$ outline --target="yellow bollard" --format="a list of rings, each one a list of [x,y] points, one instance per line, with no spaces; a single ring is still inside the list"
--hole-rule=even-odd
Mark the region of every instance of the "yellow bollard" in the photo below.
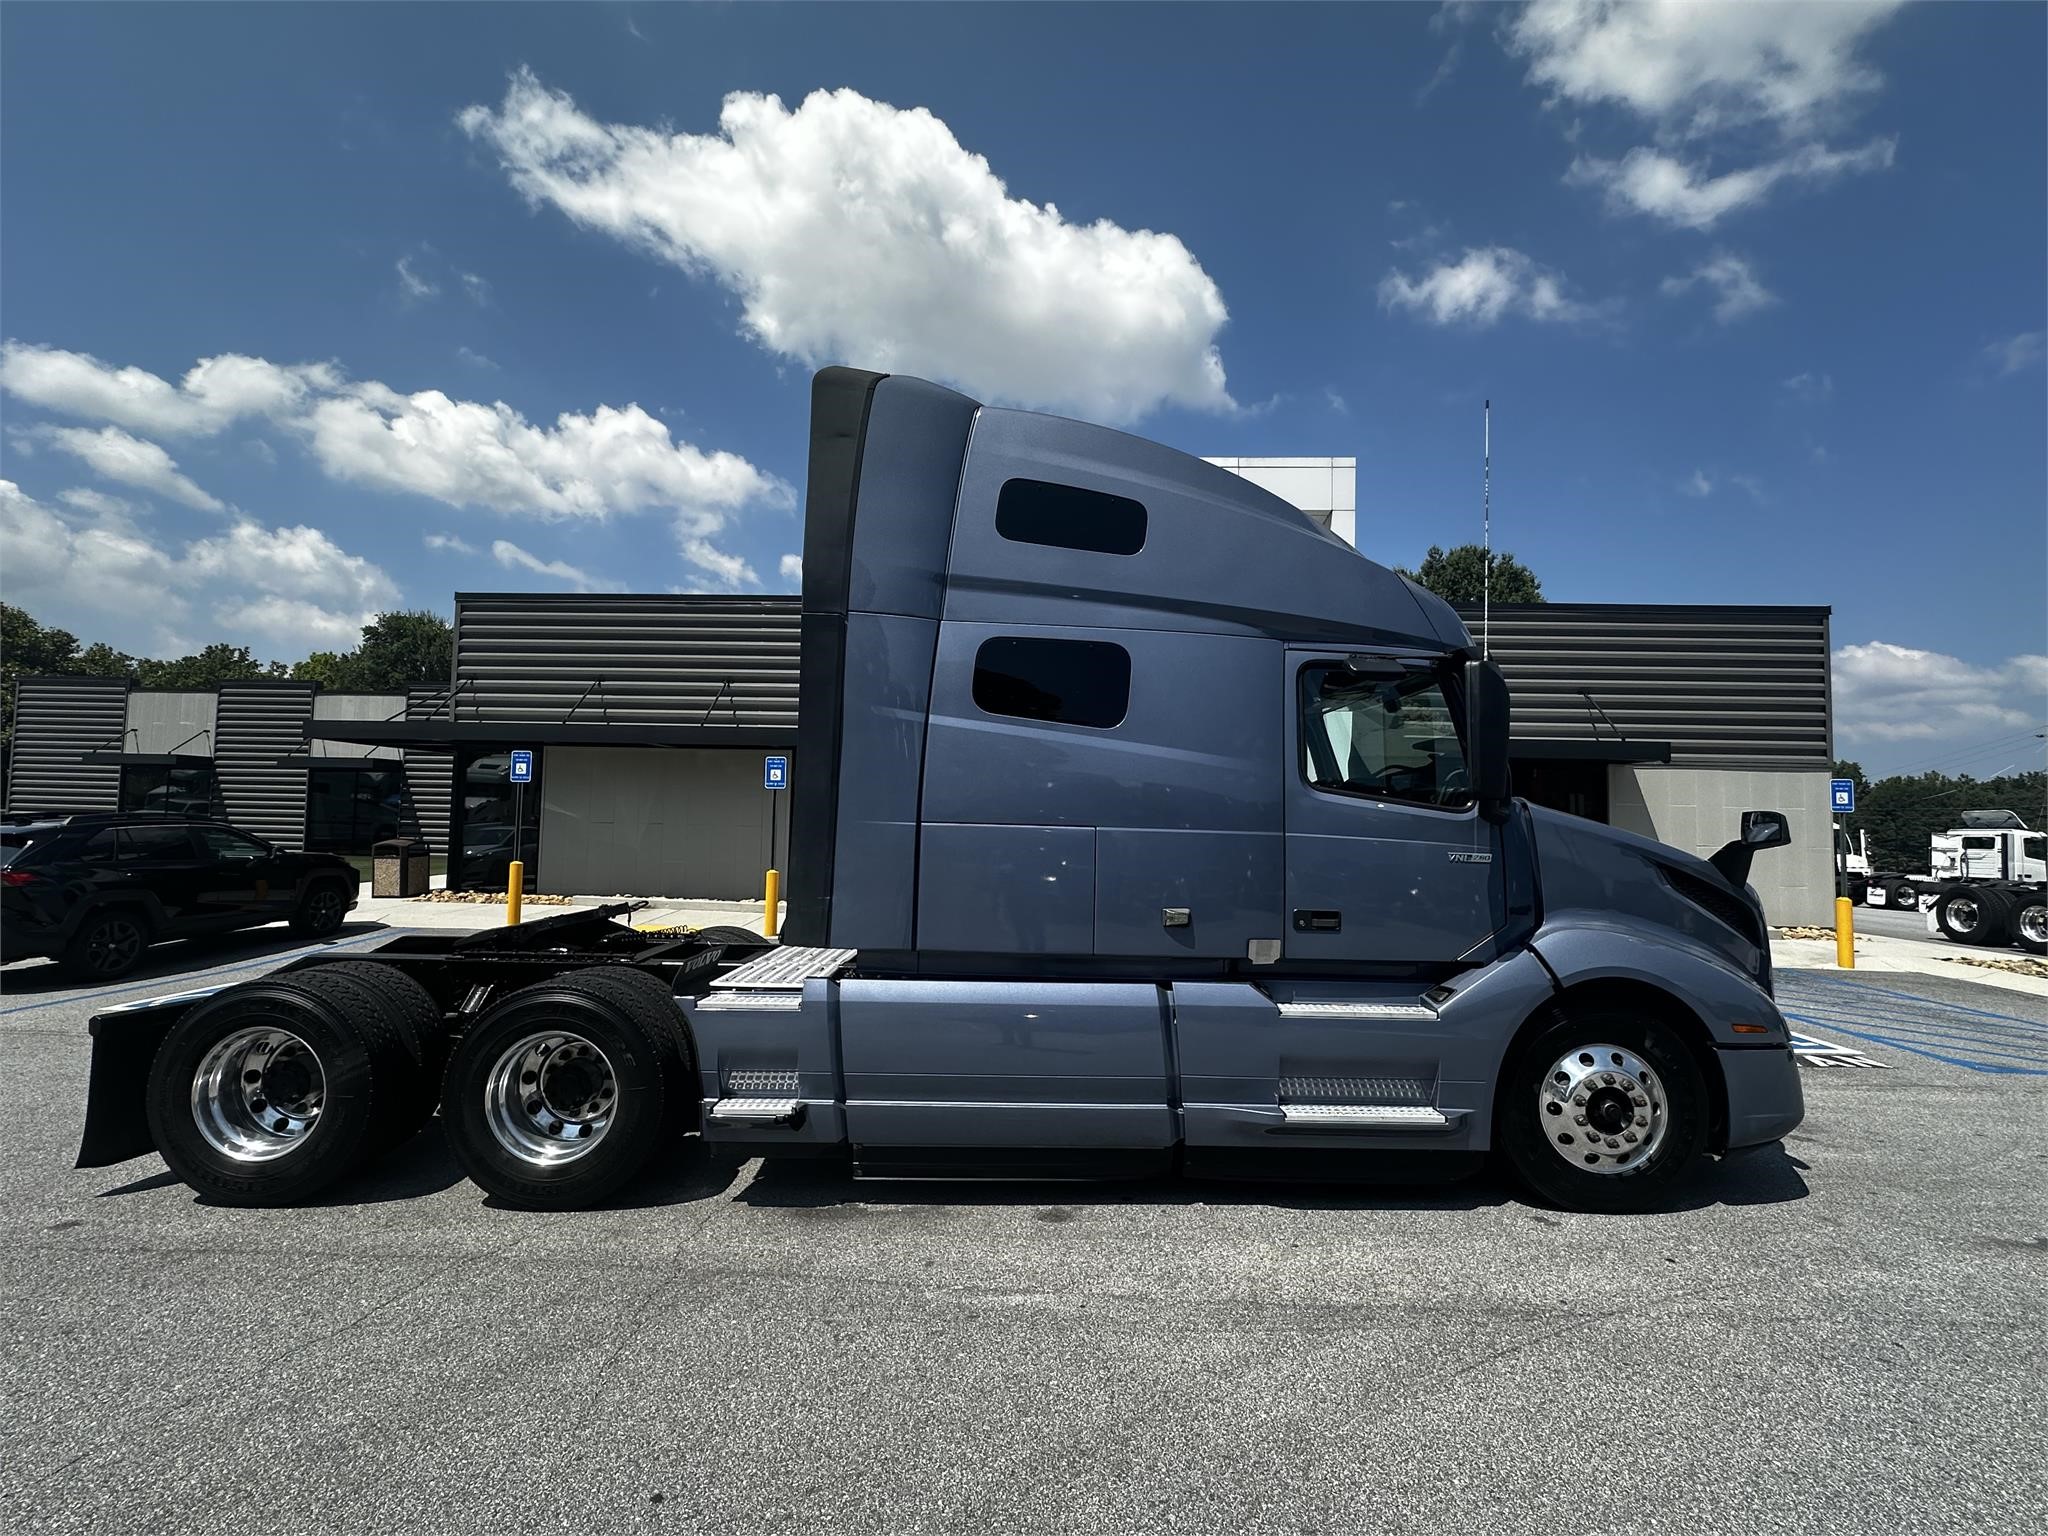
[[[523,861],[512,860],[508,868],[507,905],[507,926],[520,924],[523,893]]]
[[[778,935],[779,919],[779,871],[771,868],[764,873],[764,918],[763,933],[765,937],[774,938]]]
[[[1855,964],[1853,944],[1853,902],[1848,896],[1837,896],[1836,901],[1836,935],[1838,968],[1854,968]]]

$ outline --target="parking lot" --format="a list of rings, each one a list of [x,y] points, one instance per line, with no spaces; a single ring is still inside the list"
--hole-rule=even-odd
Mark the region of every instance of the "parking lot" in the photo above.
[[[152,957],[157,974],[114,988],[74,988],[34,965],[0,972],[10,1155],[0,1172],[9,1363],[0,1431],[0,1523],[15,1530],[507,1531],[1454,1530],[1573,1532],[2039,1530],[2048,1516],[2042,1461],[2048,1003],[1960,981],[1784,973],[1780,999],[1800,1030],[1871,1063],[1808,1070],[1809,1119],[1789,1144],[1704,1169],[1673,1213],[1617,1220],[1544,1211],[1489,1181],[1422,1189],[1195,1184],[856,1185],[834,1166],[677,1161],[615,1209],[557,1217],[486,1208],[431,1129],[328,1201],[296,1212],[200,1206],[155,1160],[74,1172],[93,1008],[199,982],[250,976],[300,947],[269,930],[203,952]]]

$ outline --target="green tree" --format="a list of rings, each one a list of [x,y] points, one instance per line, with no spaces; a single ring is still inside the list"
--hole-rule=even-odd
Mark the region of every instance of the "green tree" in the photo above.
[[[224,683],[289,674],[280,663],[265,663],[257,660],[248,647],[217,642],[192,655],[166,660],[140,657],[134,666],[140,687],[155,689],[206,691]]]
[[[316,652],[292,668],[292,677],[313,681],[330,691],[373,692],[400,692],[417,683],[446,684],[453,666],[453,628],[438,615],[426,610],[383,613],[364,627],[359,648],[348,652]]]
[[[2035,828],[2048,827],[2048,775],[2038,771],[1983,780],[1932,772],[1864,782],[1854,763],[1836,763],[1838,777],[1858,778],[1858,811],[1842,821],[1852,834],[1868,831],[1874,870],[1912,874],[1928,872],[1930,837],[1958,826],[1963,810],[2010,808]]]
[[[1397,571],[1452,604],[1481,604],[1486,592],[1488,567],[1486,550],[1479,544],[1464,544],[1447,551],[1432,544],[1418,569]],[[1545,601],[1538,577],[1506,551],[1491,555],[1491,600],[1496,603],[1540,603]]]

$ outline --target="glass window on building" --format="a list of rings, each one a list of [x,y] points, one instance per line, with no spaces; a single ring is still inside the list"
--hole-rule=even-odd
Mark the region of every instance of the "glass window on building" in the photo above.
[[[484,748],[463,752],[458,764],[456,809],[460,820],[453,837],[460,853],[449,884],[465,890],[504,890],[514,858],[524,861],[523,888],[533,890],[536,884],[544,750],[534,749],[533,779],[522,787],[510,781],[510,749]]]
[[[131,764],[121,768],[120,809],[125,812],[156,813],[202,818],[217,818],[225,815],[212,762],[191,765]]]
[[[402,766],[372,762],[361,768],[314,768],[308,774],[305,846],[310,850],[354,854],[369,854],[375,843],[396,836],[419,836],[418,823]]]

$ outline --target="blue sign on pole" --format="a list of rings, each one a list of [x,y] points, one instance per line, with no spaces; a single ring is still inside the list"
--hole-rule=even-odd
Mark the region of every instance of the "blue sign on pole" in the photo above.
[[[533,781],[533,751],[526,749],[518,749],[510,752],[509,771],[509,781],[514,784],[525,784]]]
[[[764,789],[776,791],[787,789],[789,784],[789,759],[785,756],[767,756],[764,760]]]
[[[1849,814],[1855,812],[1855,787],[1853,779],[1832,779],[1831,784],[1831,810],[1837,814]]]

